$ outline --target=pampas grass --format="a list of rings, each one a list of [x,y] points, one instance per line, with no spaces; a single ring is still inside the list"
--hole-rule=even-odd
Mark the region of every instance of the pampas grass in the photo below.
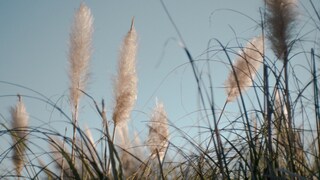
[[[289,54],[293,46],[294,42],[293,35],[296,24],[296,20],[298,15],[297,9],[297,4],[296,0],[266,0],[266,27],[267,37],[271,43],[271,48],[278,59],[283,60],[283,77],[285,86],[284,88],[285,104],[287,112],[287,118],[288,132],[287,134],[289,147],[289,166],[291,171],[296,171],[295,158],[295,148],[294,131],[292,126],[293,122],[292,113],[292,106],[290,101],[289,78],[288,66],[289,64]]]
[[[266,16],[267,33],[267,37],[271,43],[271,48],[279,59],[287,60],[287,57],[292,45],[293,38],[293,32],[296,20],[298,14],[296,10],[297,4],[296,0],[265,0],[267,9]]]
[[[32,100],[40,101],[53,108],[49,117],[62,126],[66,125],[64,134],[54,128],[52,122],[32,114],[33,126],[28,126],[28,115],[20,96],[17,105],[10,110],[12,122],[10,129],[1,121],[1,137],[11,134],[13,143],[0,153],[0,165],[12,162],[14,167],[9,166],[1,169],[0,180],[14,177],[30,179],[180,179],[319,179],[319,132],[318,111],[319,107],[318,82],[319,73],[315,62],[320,53],[311,49],[312,69],[300,64],[308,72],[302,75],[312,74],[312,80],[306,81],[302,78],[294,63],[288,64],[288,55],[294,41],[301,38],[293,39],[291,28],[296,16],[293,12],[295,1],[266,0],[267,10],[267,26],[261,21],[261,30],[273,45],[270,49],[284,62],[283,68],[279,67],[268,52],[264,55],[264,35],[248,40],[247,45],[238,53],[225,82],[227,95],[223,108],[220,109],[220,89],[215,85],[219,82],[215,79],[209,67],[230,61],[231,47],[223,45],[218,39],[211,41],[205,53],[194,59],[186,45],[182,47],[191,63],[197,85],[194,90],[198,90],[201,106],[197,110],[186,108],[186,116],[171,117],[171,122],[162,103],[157,102],[150,114],[139,109],[135,120],[145,124],[135,129],[129,127],[129,120],[137,98],[137,75],[136,70],[137,36],[132,19],[131,28],[124,38],[119,54],[117,74],[114,85],[114,109],[106,109],[103,98],[100,106],[92,95],[85,91],[88,82],[91,51],[92,24],[93,20],[89,8],[82,4],[76,13],[70,36],[69,62],[70,66],[70,101],[71,109],[64,110],[60,104],[30,88],[2,81],[0,83],[12,85],[29,90],[36,94],[23,96]],[[90,124],[90,128],[77,126],[79,103],[82,95],[90,98],[97,113],[86,112],[93,117],[86,118],[96,122]],[[298,53],[289,58],[309,57],[309,52],[302,48]],[[263,77],[258,80],[254,80],[262,63],[264,68]],[[294,86],[291,92],[288,88],[288,72],[292,72],[291,81]],[[253,95],[241,96],[250,87],[254,88]],[[73,126],[73,136],[66,132],[70,121]],[[225,106],[240,96],[242,100],[229,107]],[[304,36],[309,38],[312,33],[308,31]],[[0,94],[0,98],[13,96]],[[149,99],[143,109],[148,109]],[[96,127],[97,119],[103,121]],[[222,59],[221,53],[228,59]],[[183,43],[182,34],[178,33]],[[299,41],[303,46],[306,41]],[[6,120],[1,112],[0,117]],[[169,125],[173,131],[169,132]],[[169,147],[169,133],[171,137]],[[66,115],[70,112],[72,117]],[[212,43],[218,43],[218,47]],[[203,123],[204,118],[207,123]]]
[[[71,30],[70,39],[69,59],[70,65],[70,79],[71,83],[70,92],[70,96],[72,112],[73,130],[73,140],[72,145],[73,143],[72,152],[72,161],[74,161],[74,146],[76,134],[76,129],[78,117],[78,110],[79,102],[81,95],[81,91],[79,90],[84,90],[86,86],[88,80],[89,72],[88,73],[89,62],[91,55],[91,45],[93,29],[93,18],[91,14],[90,10],[85,4],[81,4],[78,10],[75,15],[74,19],[74,23]]]
[[[15,107],[12,107],[10,111],[11,113],[12,123],[12,127],[13,131],[12,134],[12,138],[14,143],[13,150],[13,155],[12,159],[14,164],[17,175],[20,176],[24,165],[24,155],[26,148],[26,144],[28,132],[27,130],[28,126],[28,122],[29,116],[26,110],[26,108],[22,100],[20,95],[18,95],[19,100],[18,101]]]
[[[258,70],[262,63],[263,58],[264,46],[263,41],[264,43],[264,37],[263,39],[262,35],[251,40],[244,49],[243,49],[232,68],[233,69],[229,74],[228,78],[225,83],[226,87],[227,87],[226,91],[228,96],[227,101],[232,101],[236,99],[236,98],[241,94],[239,93],[244,91],[253,84],[253,80]]]
[[[78,105],[82,93],[78,90],[85,90],[86,85],[88,80],[89,73],[88,69],[89,67],[89,63],[91,56],[91,45],[93,29],[93,18],[91,14],[90,10],[85,4],[81,4],[79,8],[74,17],[74,23],[71,30],[70,37],[69,59],[70,67],[70,79],[71,83],[70,92],[70,98],[72,106],[74,107]]]
[[[137,77],[135,63],[136,65],[137,43],[137,34],[134,27],[134,19],[132,19],[131,27],[129,31],[124,39],[120,52],[118,64],[118,75],[116,79],[115,88],[114,93],[115,91],[115,105],[113,113],[113,120],[116,126],[120,126],[126,123],[129,118],[135,102],[137,98],[137,83],[138,79]]]
[[[159,102],[157,102],[152,115],[150,122],[149,129],[149,133],[147,143],[151,153],[151,158],[153,159],[159,156],[160,162],[162,162],[166,152],[168,146],[169,136],[169,131],[166,111],[165,111],[163,103]]]

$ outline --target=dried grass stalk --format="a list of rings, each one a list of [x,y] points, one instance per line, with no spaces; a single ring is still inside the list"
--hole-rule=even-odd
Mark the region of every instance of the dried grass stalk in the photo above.
[[[296,19],[298,14],[296,9],[297,5],[296,0],[266,0],[267,12],[266,11],[267,38],[270,40],[272,47],[271,47],[275,54],[279,59],[286,59],[286,57],[290,48],[290,44],[292,40],[292,34],[295,24]]]
[[[231,65],[233,66],[234,73],[233,71],[231,71],[225,84],[227,88],[226,90],[228,97],[227,101],[232,101],[240,95],[240,91],[242,92],[244,91],[253,84],[253,80],[258,70],[262,63],[263,58],[264,46],[263,42],[264,42],[263,38],[264,37],[260,36],[251,40],[244,49],[243,49],[235,63],[235,64]]]
[[[27,132],[28,123],[28,119],[29,117],[24,104],[22,101],[21,96],[18,95],[19,99],[19,100],[15,107],[13,107],[10,109],[12,121],[12,130],[13,128],[12,137],[13,141],[15,145],[13,147],[13,156],[12,158],[14,166],[15,164],[15,169],[18,176],[20,176],[24,165],[24,155],[26,147],[26,143],[28,131]]]
[[[85,4],[81,4],[79,8],[74,17],[74,21],[70,35],[69,61],[70,65],[70,75],[69,73],[71,84],[70,91],[70,95],[71,103],[74,107],[78,105],[80,97],[81,97],[81,93],[78,89],[84,90],[86,86],[88,79],[89,73],[88,68],[92,50],[91,45],[93,29],[93,18],[91,14],[90,10]]]
[[[157,102],[152,115],[149,128],[149,133],[147,143],[149,148],[151,152],[151,158],[156,158],[158,152],[160,160],[162,162],[163,159],[168,146],[169,130],[168,126],[167,115],[163,104]]]
[[[137,82],[136,65],[137,43],[137,35],[134,26],[134,21],[132,21],[131,27],[124,40],[122,47],[120,51],[120,55],[118,63],[118,75],[116,79],[115,88],[115,97],[116,101],[113,113],[113,120],[115,124],[120,126],[124,124],[129,118],[135,102],[137,97]]]
[[[89,62],[91,55],[91,45],[93,29],[93,18],[91,14],[90,10],[86,5],[82,3],[79,8],[75,15],[74,19],[74,23],[71,30],[70,39],[69,59],[70,65],[70,79],[71,83],[70,92],[70,98],[72,109],[73,133],[72,147],[71,158],[73,163],[75,159],[75,147],[76,129],[78,117],[78,110],[79,102],[81,95],[81,91],[79,90],[84,90],[86,86],[88,80],[89,72],[88,68],[89,66]]]

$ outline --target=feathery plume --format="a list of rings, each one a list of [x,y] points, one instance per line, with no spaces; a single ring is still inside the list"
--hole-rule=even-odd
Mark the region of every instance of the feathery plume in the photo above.
[[[74,153],[75,148],[76,128],[78,116],[78,110],[79,102],[81,95],[80,90],[84,90],[87,83],[88,78],[89,74],[88,70],[89,62],[91,54],[91,44],[93,29],[93,18],[91,14],[90,10],[86,5],[82,3],[79,8],[75,15],[74,19],[74,23],[71,30],[70,39],[69,59],[70,65],[70,78],[71,82],[70,93],[70,98],[72,109],[73,134],[71,157],[73,163],[75,160],[75,151]]]
[[[267,36],[271,43],[272,47],[271,47],[278,59],[286,59],[286,57],[290,48],[290,44],[292,40],[292,32],[294,28],[296,19],[298,14],[296,9],[297,5],[296,0],[266,0],[266,4],[267,10],[266,14]]]
[[[136,67],[137,41],[137,35],[134,26],[134,18],[132,21],[131,27],[125,38],[120,51],[120,55],[118,63],[118,75],[116,80],[115,89],[115,95],[116,101],[113,114],[113,120],[116,125],[123,125],[128,120],[133,107],[137,97],[137,80]]]
[[[74,107],[78,105],[81,94],[79,89],[84,90],[87,83],[88,78],[89,74],[88,70],[91,53],[91,45],[93,29],[93,18],[91,14],[90,10],[85,4],[81,4],[79,8],[74,17],[74,22],[71,30],[70,37],[69,59],[70,67],[70,75],[69,73],[71,84],[70,91],[70,95],[71,103]]]
[[[10,111],[11,112],[12,122],[12,129],[14,130],[12,134],[12,138],[15,145],[13,147],[13,162],[15,166],[17,175],[20,176],[24,165],[24,154],[26,147],[27,134],[28,134],[27,130],[28,124],[28,119],[29,117],[25,107],[24,103],[23,103],[20,95],[18,95],[19,100],[15,107],[12,107]]]
[[[241,90],[241,92],[242,92],[252,85],[253,81],[254,78],[258,70],[262,63],[263,58],[264,46],[263,42],[264,42],[263,38],[264,37],[260,36],[251,40],[247,45],[242,51],[238,58],[233,66],[233,70],[231,71],[225,84],[227,88],[226,90],[228,97],[227,101],[229,102],[232,101],[239,96]]]
[[[153,158],[157,157],[157,153],[159,153],[161,163],[163,159],[168,146],[169,130],[168,125],[167,116],[166,112],[162,103],[156,102],[156,106],[154,109],[151,119],[149,129],[149,133],[147,143],[149,148],[151,152],[151,158]]]

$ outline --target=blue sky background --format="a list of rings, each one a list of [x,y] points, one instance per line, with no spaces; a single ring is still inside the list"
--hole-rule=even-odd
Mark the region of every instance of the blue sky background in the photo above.
[[[188,133],[190,126],[207,125],[199,119],[199,98],[197,94],[195,81],[187,57],[176,41],[177,36],[159,0],[138,0],[134,1],[83,1],[91,10],[94,19],[93,52],[91,63],[91,76],[87,90],[87,93],[94,97],[98,102],[105,98],[109,120],[111,116],[113,105],[113,81],[117,68],[117,59],[121,43],[130,26],[131,18],[135,16],[135,25],[139,38],[139,49],[137,61],[137,68],[139,80],[139,91],[138,98],[129,126],[143,134],[147,133],[147,123],[155,102],[156,97],[163,102],[171,122]],[[73,16],[82,1],[12,1],[0,1],[0,80],[25,86],[43,94],[63,108],[71,116],[69,112],[68,95],[69,82],[68,77],[68,44],[71,25],[73,21]],[[263,6],[263,1],[251,0],[242,1],[232,0],[204,0],[200,1],[186,0],[178,0],[174,1],[164,1],[194,58],[199,60],[207,58],[205,53],[210,39],[217,38],[224,44],[230,43],[229,46],[238,46],[235,40],[238,36],[240,44],[244,46],[249,39],[260,34],[261,30],[255,22],[233,10],[241,12],[259,22],[260,18],[259,8]],[[61,116],[48,105],[35,99],[25,97],[24,101],[30,116],[30,124],[35,127],[39,126],[46,127],[46,123],[63,134],[66,119]],[[17,99],[14,95],[18,93],[31,96],[40,96],[32,92],[19,87],[6,84],[0,82],[0,123],[10,124],[9,106],[15,105]],[[214,57],[217,62],[212,65],[212,73],[216,104],[218,109],[223,106],[226,96],[222,87],[229,71],[227,66],[223,64],[228,62],[225,56]],[[95,110],[90,99],[85,97],[81,99],[80,110],[80,126],[86,124],[91,128],[99,128],[101,124],[100,119]],[[0,139],[0,144],[10,143],[10,137],[3,135]],[[312,28],[312,22],[308,22],[306,28]],[[305,7],[310,10],[309,4],[305,3]],[[315,6],[319,8],[319,1],[317,1]],[[302,19],[308,15],[302,13]],[[0,147],[1,152],[6,147]],[[140,138],[144,140],[144,135]],[[71,132],[71,128],[67,131]]]

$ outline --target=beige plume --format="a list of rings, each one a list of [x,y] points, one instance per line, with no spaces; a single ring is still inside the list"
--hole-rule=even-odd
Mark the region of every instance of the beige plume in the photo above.
[[[137,34],[134,27],[134,21],[132,20],[131,27],[125,38],[120,51],[120,55],[118,63],[118,75],[116,79],[115,88],[114,93],[115,91],[115,100],[116,100],[114,109],[113,114],[113,120],[116,125],[123,125],[129,118],[135,102],[137,97],[137,80],[138,82],[136,71],[136,65],[137,43]]]
[[[227,80],[225,84],[227,88],[226,90],[228,97],[227,101],[232,101],[240,95],[239,88],[242,92],[245,90],[249,87],[252,86],[253,80],[258,70],[262,63],[264,49],[263,38],[264,37],[260,36],[251,40],[247,45],[242,51],[239,56],[236,60],[235,64],[232,65],[234,70],[230,72]]]
[[[78,118],[78,110],[80,98],[82,94],[80,90],[85,90],[86,85],[88,80],[89,72],[89,63],[91,55],[91,45],[93,29],[93,18],[91,14],[90,10],[86,5],[82,3],[79,8],[74,17],[74,21],[70,35],[69,61],[70,63],[70,75],[69,73],[71,83],[70,92],[70,96],[73,126],[73,135],[71,156],[72,162],[75,162],[75,151],[76,129]]]
[[[23,103],[20,95],[18,95],[19,99],[19,100],[15,107],[12,107],[10,111],[11,112],[12,122],[12,130],[13,128],[12,137],[13,141],[15,145],[13,147],[13,163],[15,166],[17,175],[20,176],[24,165],[24,155],[26,147],[26,143],[28,131],[27,132],[28,124],[28,119],[29,117],[25,107],[24,103]]]
[[[91,45],[93,29],[93,18],[91,14],[90,9],[85,5],[81,3],[80,7],[76,13],[74,19],[74,21],[70,35],[69,61],[70,65],[70,82],[71,80],[70,95],[71,103],[74,107],[78,105],[81,93],[79,90],[84,90],[87,83],[89,73],[88,68],[92,50]]]
[[[267,12],[266,14],[267,36],[271,43],[271,47],[277,57],[280,59],[287,58],[283,56],[287,56],[290,49],[290,44],[292,40],[292,32],[294,28],[296,19],[298,14],[296,9],[297,5],[296,0],[266,0]]]
[[[160,161],[162,161],[166,152],[168,146],[169,132],[167,116],[166,112],[162,103],[157,102],[152,115],[149,128],[149,133],[147,143],[149,148],[151,152],[151,158],[153,158],[157,157],[157,152],[158,152],[160,159]]]

